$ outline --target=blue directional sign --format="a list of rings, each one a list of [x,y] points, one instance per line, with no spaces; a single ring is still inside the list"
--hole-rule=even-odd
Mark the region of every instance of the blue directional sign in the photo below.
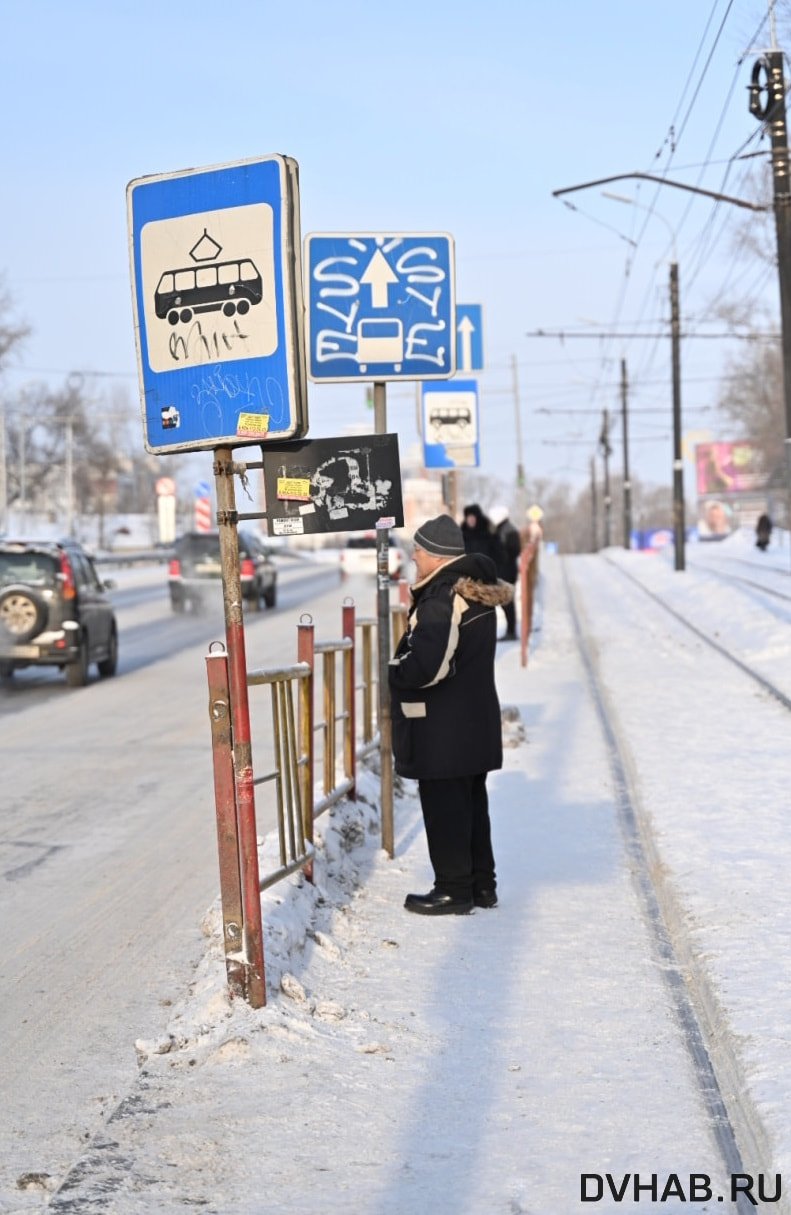
[[[136,334],[145,445],[153,453],[200,450],[303,437],[307,424],[296,162],[284,156],[271,156],[234,164],[137,179],[126,187]]]
[[[456,304],[456,365],[458,373],[466,373],[483,370],[484,366],[482,306],[478,304]]]
[[[453,380],[421,387],[424,452],[424,463],[426,468],[478,467],[479,463],[478,392],[477,380]]]
[[[308,369],[309,378],[317,382],[446,378],[455,372],[455,279],[453,239],[447,234],[387,234],[311,234],[305,238]]]

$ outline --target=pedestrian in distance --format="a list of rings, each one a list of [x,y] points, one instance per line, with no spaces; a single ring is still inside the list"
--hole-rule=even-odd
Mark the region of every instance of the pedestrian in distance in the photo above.
[[[493,523],[485,514],[479,504],[471,504],[464,507],[463,520],[461,527],[466,553],[480,553],[490,557],[499,569],[502,558],[500,541]]]
[[[518,569],[521,550],[521,538],[517,528],[510,519],[507,506],[500,504],[491,507],[490,518],[499,542],[500,560],[498,571],[500,578],[514,588],[518,577]],[[506,623],[506,632],[501,640],[515,640],[517,636],[516,629],[515,597],[503,607]]]
[[[769,544],[773,527],[769,514],[763,513],[759,518],[756,525],[756,545],[761,551],[765,551]]]
[[[494,672],[496,645],[496,608],[511,600],[513,589],[498,578],[495,563],[484,553],[466,553],[462,529],[448,514],[426,521],[415,533],[413,555],[418,577],[411,589],[407,625],[389,665],[392,737],[396,773],[417,781],[435,886],[426,894],[407,894],[405,909],[423,915],[466,914],[475,907],[490,908],[497,904],[496,879],[486,785],[488,772],[502,767],[502,724]]]

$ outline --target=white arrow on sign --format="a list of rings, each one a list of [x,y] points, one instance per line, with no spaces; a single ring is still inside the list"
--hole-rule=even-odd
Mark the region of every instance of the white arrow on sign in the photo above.
[[[471,336],[476,329],[469,316],[464,315],[458,323],[457,329],[461,337],[461,367],[458,369],[466,372],[472,370],[472,345]]]
[[[373,308],[386,308],[388,304],[388,292],[389,284],[399,281],[381,251],[377,248],[361,277],[360,282],[370,285],[371,291],[371,300]]]

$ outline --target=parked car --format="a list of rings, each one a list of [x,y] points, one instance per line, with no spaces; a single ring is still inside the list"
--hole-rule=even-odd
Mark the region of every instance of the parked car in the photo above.
[[[358,574],[376,575],[377,567],[376,534],[375,530],[351,534],[340,552],[340,561],[343,576]],[[388,567],[390,577],[395,579],[405,575],[407,560],[395,537],[390,532],[389,536]]]
[[[115,583],[99,578],[92,557],[72,539],[56,542],[15,540],[4,538],[0,541],[0,676],[11,677],[15,670],[31,666],[56,666],[62,670],[70,688],[86,685],[90,663],[96,663],[100,677],[115,675],[118,655],[118,631],[114,609],[106,593]]]
[[[182,612],[187,608],[200,611],[207,596],[220,596],[221,565],[219,531],[189,532],[176,541],[168,572],[169,587],[172,607],[175,612]],[[277,569],[261,539],[252,532],[238,530],[240,576],[243,599],[257,610],[264,604],[269,608],[276,606],[277,588]]]

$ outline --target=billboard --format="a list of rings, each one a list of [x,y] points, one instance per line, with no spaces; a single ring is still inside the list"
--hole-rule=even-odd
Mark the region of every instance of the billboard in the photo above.
[[[696,445],[695,452],[697,492],[699,496],[727,494],[754,494],[767,488],[769,476],[764,467],[764,452],[761,446],[746,440],[710,442]]]
[[[698,529],[700,539],[723,539],[743,524],[753,526],[760,514],[767,510],[769,478],[763,446],[748,440],[706,442],[695,446]]]

